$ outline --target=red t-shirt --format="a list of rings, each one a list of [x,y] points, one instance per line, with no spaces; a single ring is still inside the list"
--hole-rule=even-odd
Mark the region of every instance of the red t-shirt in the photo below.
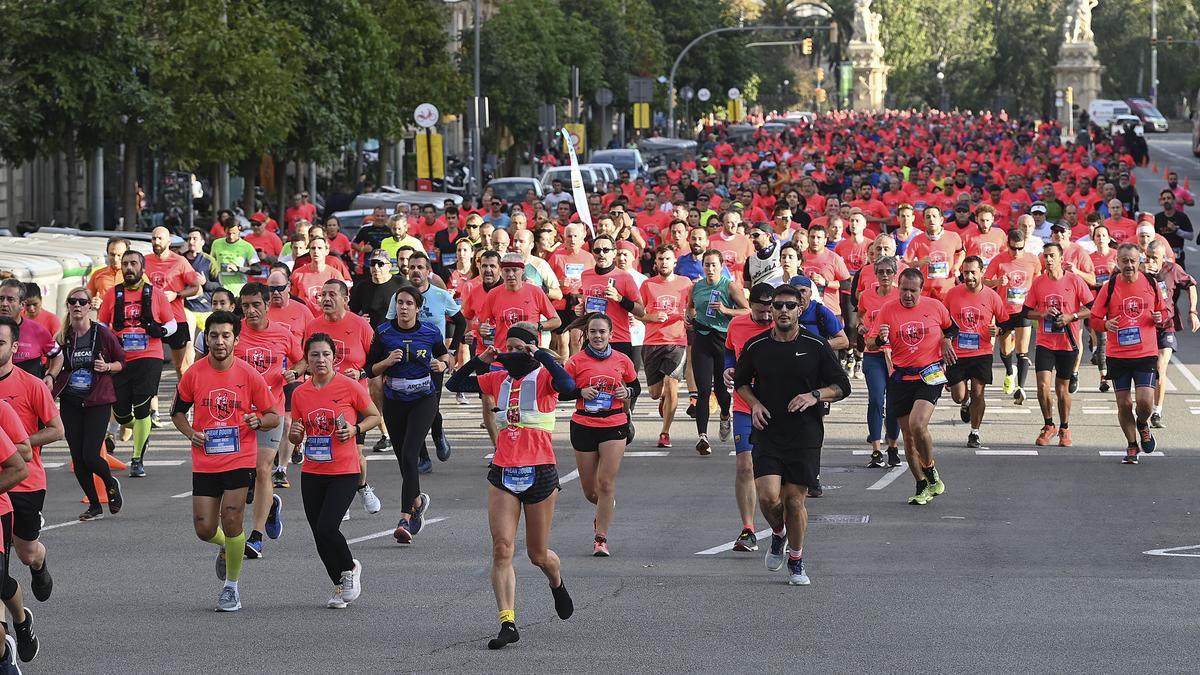
[[[559,309],[566,309],[565,302],[565,295],[579,295],[581,291],[581,278],[584,271],[594,268],[595,262],[593,254],[582,249],[575,253],[568,253],[565,248],[558,248],[550,255],[548,261],[551,267],[559,281],[564,298],[554,301],[554,308]]]
[[[344,442],[335,436],[337,425],[336,420],[340,415],[349,426],[354,424],[359,411],[365,410],[370,402],[369,394],[363,385],[339,373],[335,373],[332,380],[319,390],[310,379],[293,391],[291,418],[303,422],[306,436],[304,445],[306,460],[301,467],[304,473],[331,475],[358,474],[360,470],[360,455],[354,435]],[[324,441],[324,437],[329,437],[330,441]],[[329,444],[329,448],[324,447],[325,442]]]
[[[631,360],[624,354],[614,350],[607,359],[597,360],[583,349],[569,358],[564,365],[564,369],[574,378],[579,389],[590,387],[598,390],[601,394],[590,402],[581,398],[577,399],[576,408],[570,420],[583,426],[601,428],[619,427],[627,423],[626,415],[619,413],[624,410],[624,403],[614,396],[612,392],[628,383],[637,380],[637,372]],[[585,415],[582,411],[593,410],[597,412],[612,411],[612,413],[603,415]]]
[[[273,305],[268,306],[268,318],[271,323],[278,323],[286,325],[297,338],[302,338],[306,326],[315,316],[305,303],[293,301],[289,298],[286,306],[281,308]]]
[[[646,331],[643,345],[687,345],[687,334],[685,319],[687,304],[693,283],[685,277],[676,275],[673,280],[667,281],[660,276],[649,277],[643,284],[640,290],[640,296],[646,312],[662,312],[667,316],[663,322],[643,321]]]
[[[9,375],[0,379],[0,400],[6,401],[17,415],[26,433],[19,441],[27,439],[44,425],[60,415],[49,389],[42,380],[18,368],[14,368]],[[33,461],[27,463],[29,474],[23,481],[11,489],[12,492],[30,492],[47,489],[46,477],[41,458],[41,447],[33,446]]]
[[[305,302],[314,315],[323,311],[321,305],[320,295],[324,282],[331,280],[337,280],[346,281],[346,277],[334,267],[326,266],[324,270],[318,271],[311,265],[295,270],[291,278],[292,287],[291,291],[293,295],[304,298]]]
[[[141,297],[145,288],[151,288],[153,320],[161,325],[175,320],[173,313],[160,289],[144,285],[141,289],[134,291],[124,290],[124,328],[116,333],[126,353],[126,362],[146,358],[162,359],[163,350],[161,339],[147,335],[140,321],[142,302]],[[98,321],[113,327],[113,317],[116,301],[116,286],[108,291],[97,314]],[[176,331],[181,329],[178,325]],[[187,330],[185,325],[182,330]]]
[[[1092,309],[1091,321],[1094,331],[1107,330],[1104,324],[1109,317],[1118,319],[1118,331],[1108,331],[1106,353],[1109,358],[1141,358],[1158,356],[1157,325],[1151,314],[1156,311],[1165,313],[1161,296],[1155,283],[1151,283],[1140,271],[1134,281],[1130,283],[1118,275],[1110,298],[1110,286],[1108,282],[1101,286]]]
[[[479,317],[489,290],[484,288],[482,278],[478,278],[465,280],[460,287],[460,293],[462,297],[461,312],[468,321],[468,331],[474,335],[477,353],[486,349],[478,330],[480,321]]]
[[[984,279],[1000,279],[1007,275],[1009,283],[995,288],[1006,302],[1010,315],[1021,312],[1034,279],[1041,272],[1041,263],[1038,257],[1030,253],[1022,252],[1015,257],[1007,248],[996,256],[986,270]]]
[[[819,274],[827,281],[837,281],[842,282],[853,278],[842,258],[837,254],[827,249],[823,249],[815,254],[810,251],[805,252],[800,267],[805,276],[811,277],[814,273]],[[837,316],[841,316],[841,310],[839,296],[839,289],[826,286],[822,292],[822,303]]]
[[[19,364],[37,359],[51,358],[57,355],[61,350],[54,336],[43,327],[39,322],[32,320],[21,320],[20,325],[20,335],[16,350],[12,357],[13,363]],[[100,312],[104,311],[103,306]]]
[[[284,381],[283,371],[303,358],[301,345],[298,337],[292,333],[289,327],[281,323],[269,323],[266,329],[262,331],[256,330],[247,323],[243,323],[242,329],[234,351],[236,356],[252,366],[265,380],[273,396],[276,406],[284,400]]]
[[[864,266],[869,260],[869,251],[873,241],[865,238],[860,242],[855,242],[852,238],[847,238],[837,243],[834,252],[841,257],[845,265],[850,272],[856,272]]]
[[[5,433],[0,433],[0,462],[3,462],[13,455],[17,453],[17,449],[7,432],[8,426],[5,422],[4,427]],[[0,494],[0,516],[8,514],[12,512],[12,507],[10,499],[7,493]],[[12,414],[10,409],[9,414]]]
[[[983,285],[977,292],[972,292],[964,285],[959,285],[947,292],[944,304],[959,329],[958,337],[953,341],[954,353],[960,358],[967,358],[992,354],[993,343],[990,328],[994,323],[998,325],[1008,319],[1010,314],[1006,305],[997,292]]]
[[[503,283],[488,292],[481,310],[478,315],[481,323],[490,323],[495,327],[494,342],[502,352],[505,347],[509,327],[520,322],[537,322],[544,318],[558,316],[546,293],[533,284],[524,283],[519,291],[510,291]]]
[[[180,401],[193,404],[192,430],[205,432],[207,439],[203,447],[192,445],[193,472],[198,473],[218,473],[236,469],[255,469],[257,462],[257,433],[243,421],[243,416],[252,412],[262,415],[274,410],[274,400],[264,379],[250,365],[236,358],[226,371],[218,371],[211,364],[211,356],[199,360],[184,374],[178,385],[177,396]]]
[[[166,260],[152,254],[145,257],[145,274],[152,286],[162,291],[171,291],[177,294],[189,285],[199,284],[203,282],[202,278],[193,268],[186,258],[168,250]],[[170,302],[171,311],[176,321],[181,322],[185,321],[184,305],[184,298],[177,295],[174,301]]]
[[[1101,254],[1099,251],[1091,252],[1090,256],[1096,275],[1096,288],[1108,281],[1115,267],[1117,254],[1116,248],[1110,247],[1107,254]]]
[[[26,442],[29,437],[29,433],[16,412],[8,402],[0,399],[0,437],[0,441],[7,441],[7,446],[0,442],[0,462],[4,461],[13,454],[17,452],[16,444]],[[0,516],[12,512],[11,502],[6,492],[0,495]]]
[[[860,323],[869,331],[877,319],[880,311],[885,304],[897,298],[898,288],[893,285],[887,295],[879,295],[878,290],[878,284],[873,282],[868,287],[860,286],[860,294],[858,300],[858,311]],[[873,350],[866,347],[865,351],[869,353],[878,353],[882,350]],[[860,275],[860,284],[862,280]]]
[[[1065,273],[1061,279],[1055,280],[1047,274],[1040,275],[1035,278],[1025,302],[1025,306],[1039,312],[1045,312],[1052,308],[1056,308],[1067,315],[1077,312],[1086,304],[1093,301],[1093,294],[1084,281],[1075,274]],[[1054,350],[1065,351],[1080,348],[1081,322],[1071,322],[1064,328],[1057,327],[1052,320],[1044,318],[1037,321],[1037,346]]]
[[[267,257],[273,257],[278,258],[282,252],[283,243],[279,237],[268,230],[264,230],[264,233],[260,236],[252,232],[241,237],[251,244],[258,253],[260,258]]]
[[[581,280],[581,292],[584,297],[579,301],[583,303],[585,313],[598,312],[606,313],[612,319],[613,327],[611,341],[617,343],[631,343],[630,324],[630,313],[624,308],[620,306],[620,302],[608,299],[605,295],[610,282],[622,297],[636,301],[640,300],[640,293],[636,283],[630,274],[614,267],[606,274],[598,274],[593,267],[584,271]]]
[[[877,337],[882,326],[887,325],[889,329],[889,342],[894,366],[915,369],[921,369],[942,360],[941,343],[944,329],[949,328],[952,320],[945,306],[938,300],[923,295],[912,308],[904,307],[898,296],[894,301],[890,301],[882,307],[876,321],[869,331],[868,337]],[[905,380],[921,379],[919,375],[902,375]]]
[[[326,333],[333,339],[336,347],[334,367],[337,372],[342,373],[347,369],[362,370],[375,333],[365,318],[347,312],[340,320],[333,322],[328,321],[324,314],[320,314],[311,320],[306,326],[303,334],[302,345],[315,333]]]
[[[739,234],[727,236],[721,231],[709,237],[709,248],[721,252],[724,265],[735,279],[742,279],[742,272],[746,259],[754,254],[753,244],[747,236]]]
[[[552,433],[539,429],[509,425],[499,429],[492,464],[501,467],[517,467],[556,464],[552,441]],[[502,384],[509,376],[506,370],[497,370],[478,376],[478,384],[481,392],[495,400],[495,407],[515,415],[519,409],[520,380],[512,383],[507,401],[498,400]],[[524,377],[536,377],[536,398],[538,411],[553,412],[558,402],[558,393],[553,389],[551,373],[543,367],[539,367]],[[504,420],[498,417],[498,423]]]
[[[1116,247],[1123,243],[1127,242],[1136,243],[1137,239],[1136,233],[1137,223],[1131,219],[1122,217],[1116,220],[1109,218],[1102,223],[1107,227],[1112,241],[1112,247]]]
[[[995,227],[991,228],[987,233],[980,233],[977,227],[969,227],[963,231],[962,236],[965,243],[965,256],[977,256],[981,258],[985,269],[998,254],[1006,250],[1006,235],[1004,231]]]
[[[931,241],[925,232],[917,234],[908,244],[904,257],[911,267],[913,262],[921,258],[930,257],[928,265],[920,267],[925,279],[923,290],[925,295],[940,298],[955,285],[958,270],[957,265],[957,253],[963,249],[962,239],[955,232],[943,231],[936,241]]]
[[[736,359],[740,358],[742,351],[750,339],[770,329],[772,324],[769,320],[767,324],[759,324],[754,321],[749,313],[731,318],[728,327],[725,345],[727,350],[732,350]],[[733,411],[751,414],[750,408],[735,390],[733,396]],[[722,368],[724,372],[724,364],[718,364]]]

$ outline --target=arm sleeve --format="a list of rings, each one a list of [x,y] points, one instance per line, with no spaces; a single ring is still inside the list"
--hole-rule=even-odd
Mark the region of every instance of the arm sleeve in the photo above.
[[[367,352],[364,366],[369,376],[374,376],[373,366],[386,358],[387,354],[381,340],[377,337],[373,339]]]
[[[535,357],[551,374],[553,387],[560,395],[572,391],[576,386],[575,380],[557,361],[549,351],[543,350],[539,350],[535,353]]]
[[[450,346],[448,351],[456,352],[463,343],[467,326],[467,322],[461,311],[460,311],[451,316],[449,320],[453,328],[453,333]]]
[[[445,388],[450,391],[457,393],[481,393],[478,382],[475,374],[482,369],[486,368],[486,365],[476,357],[467,362],[462,368],[457,369],[445,383]]]
[[[441,339],[436,339],[431,342],[431,352],[434,358],[438,358],[449,353],[444,343]]]

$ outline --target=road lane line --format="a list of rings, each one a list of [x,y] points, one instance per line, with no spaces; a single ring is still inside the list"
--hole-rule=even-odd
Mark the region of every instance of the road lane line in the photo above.
[[[154,467],[155,466],[161,467],[178,466],[184,464],[185,460],[146,460],[142,463],[146,466]]]
[[[624,454],[625,457],[664,457],[670,455],[669,451],[626,451]]]
[[[1030,449],[979,449],[974,452],[978,456],[1039,456],[1039,451]]]
[[[75,525],[86,521],[81,521],[77,519],[75,520],[69,521],[52,525],[45,526],[41,528],[42,532],[59,528]]]
[[[1200,392],[1200,380],[1191,371],[1179,358],[1176,354],[1172,354],[1171,361],[1189,383],[1196,391]]]
[[[573,470],[565,476],[560,479],[560,485],[568,483],[579,478],[579,474],[578,470]]]
[[[711,548],[696,552],[695,555],[714,555],[725,551],[732,550],[735,543],[734,540]],[[771,530],[769,527],[755,533],[756,539],[764,539],[771,534]]]
[[[899,476],[908,471],[906,467],[901,466],[892,469],[872,485],[865,489],[870,490],[881,490],[885,488],[897,479]]]
[[[176,499],[189,497],[193,494],[190,490],[185,492],[174,495],[170,498]]]
[[[1106,457],[1122,457],[1126,456],[1126,451],[1098,451],[1098,455]],[[1166,453],[1159,451],[1152,453],[1139,453],[1139,457],[1149,457],[1158,456],[1165,457]]]
[[[395,531],[392,529],[382,531],[349,540],[348,539],[347,544],[354,544],[390,535]],[[440,517],[438,518],[432,518],[425,521],[424,525],[429,525],[447,520],[447,517]]]

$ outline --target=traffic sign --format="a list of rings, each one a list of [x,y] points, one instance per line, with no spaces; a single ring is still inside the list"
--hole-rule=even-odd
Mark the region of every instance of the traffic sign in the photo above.
[[[430,103],[422,103],[417,106],[414,112],[414,120],[421,128],[430,128],[436,125],[440,117],[437,107]]]
[[[702,102],[706,102],[710,100],[711,96],[711,92],[706,88],[702,88],[698,90],[697,95],[698,100]]]
[[[739,99],[741,97],[741,93],[739,89],[735,87],[731,87],[728,91],[728,98],[735,100]]]
[[[680,95],[684,100],[689,101],[693,99],[695,95],[695,92],[691,86],[686,86],[686,85],[680,89]]]
[[[595,93],[595,100],[596,104],[603,107],[610,105],[613,101],[614,96],[612,90],[605,88],[600,88]]]

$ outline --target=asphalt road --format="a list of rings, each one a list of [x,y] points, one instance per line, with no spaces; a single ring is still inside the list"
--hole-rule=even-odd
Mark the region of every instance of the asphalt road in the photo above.
[[[485,649],[498,624],[488,578],[490,548],[485,509],[486,435],[478,427],[478,408],[444,401],[455,454],[422,482],[433,499],[431,522],[412,546],[400,547],[389,536],[398,514],[399,470],[389,455],[373,455],[369,474],[386,508],[370,517],[357,506],[343,529],[364,566],[363,596],[345,611],[324,608],[330,590],[302,516],[297,486],[285,491],[285,527],[282,539],[267,542],[265,558],[245,563],[241,587],[245,609],[231,616],[212,612],[220,586],[212,571],[213,547],[196,540],[190,523],[190,477],[185,444],[172,429],[154,432],[146,479],[125,478],[126,508],[119,516],[78,524],[79,490],[64,465],[50,469],[44,540],[56,582],[54,597],[34,606],[43,653],[24,671],[65,673],[501,671],[534,672],[661,671],[926,672],[1190,672],[1199,654],[1194,610],[1200,597],[1200,499],[1195,488],[1200,462],[1195,433],[1200,409],[1200,339],[1187,334],[1172,368],[1159,452],[1131,468],[1110,455],[1123,451],[1112,395],[1098,393],[1095,370],[1085,365],[1073,412],[1074,448],[1034,448],[1039,422],[1033,403],[1016,407],[997,390],[990,392],[983,451],[968,451],[956,408],[945,398],[932,426],[947,492],[928,507],[907,506],[912,477],[865,469],[865,384],[836,406],[828,424],[823,474],[827,496],[808,502],[812,519],[805,555],[812,586],[787,587],[784,574],[765,571],[760,553],[738,554],[726,549],[740,528],[732,495],[733,460],[725,443],[710,457],[697,457],[686,418],[676,425],[675,448],[664,454],[652,447],[659,420],[649,404],[639,407],[638,437],[623,467],[609,560],[589,557],[592,511],[574,481],[564,483],[552,538],[578,609],[569,622],[556,619],[544,579],[524,558],[518,561],[518,618],[523,640],[499,653]],[[1200,183],[1200,172],[1182,136],[1152,136],[1154,158]],[[562,476],[574,477],[564,414],[556,438]],[[1142,199],[1152,201],[1160,180],[1139,170]],[[62,444],[44,450],[48,466],[67,461]],[[173,375],[163,383],[165,397],[174,392]],[[27,569],[14,574],[27,585]]]

